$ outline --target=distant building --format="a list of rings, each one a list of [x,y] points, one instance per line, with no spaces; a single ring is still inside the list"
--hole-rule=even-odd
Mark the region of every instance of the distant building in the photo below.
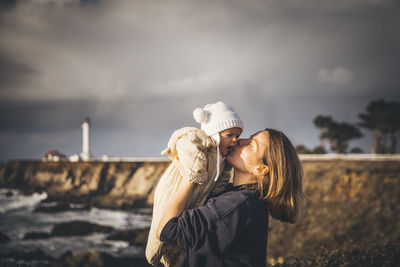
[[[60,161],[65,160],[67,159],[66,155],[65,155],[60,152],[56,150],[50,150],[42,157],[42,161],[53,161],[57,162]]]
[[[74,154],[70,156],[69,157],[69,161],[73,162],[77,162],[81,160],[81,158],[78,154]]]

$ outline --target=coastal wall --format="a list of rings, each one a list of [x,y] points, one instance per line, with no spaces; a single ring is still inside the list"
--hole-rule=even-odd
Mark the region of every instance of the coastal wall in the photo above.
[[[291,255],[302,256],[313,254],[321,248],[337,248],[356,244],[368,247],[372,243],[385,243],[400,239],[400,160],[352,160],[330,159],[320,160],[314,159],[302,159],[305,177],[305,189],[310,201],[301,222],[293,225],[271,219],[269,227],[269,238],[268,249],[269,261],[277,262]],[[43,190],[47,192],[50,200],[77,202],[85,202],[95,206],[122,209],[151,206],[156,183],[168,165],[169,161],[145,162],[53,162],[11,161],[0,166],[0,187],[19,188],[29,192]]]

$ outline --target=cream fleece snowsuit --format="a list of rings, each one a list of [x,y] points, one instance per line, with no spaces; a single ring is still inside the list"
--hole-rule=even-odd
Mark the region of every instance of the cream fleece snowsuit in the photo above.
[[[162,266],[161,263],[165,266],[179,266],[183,258],[183,252],[178,246],[168,245],[163,243],[156,238],[156,231],[164,211],[168,202],[177,190],[182,179],[186,179],[197,184],[186,205],[186,209],[196,207],[203,205],[210,194],[215,195],[221,193],[225,188],[230,178],[230,172],[231,168],[224,168],[224,161],[219,159],[220,165],[218,169],[217,167],[217,152],[216,142],[201,130],[193,127],[184,127],[174,132],[169,140],[167,148],[161,154],[168,154],[172,161],[170,165],[160,179],[156,189],[154,197],[153,216],[146,249],[146,258],[153,266]],[[217,175],[217,169],[222,170],[219,175],[218,179],[214,179]]]

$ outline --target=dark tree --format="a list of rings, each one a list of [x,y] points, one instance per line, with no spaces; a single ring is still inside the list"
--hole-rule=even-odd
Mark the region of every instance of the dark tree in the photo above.
[[[348,144],[351,139],[363,137],[360,131],[357,127],[345,122],[337,122],[333,120],[330,116],[326,116],[318,115],[313,121],[315,125],[320,131],[320,139],[323,140],[329,141],[331,150],[337,153],[346,153],[347,147],[348,149]]]
[[[400,132],[400,102],[393,102],[382,100],[377,100],[369,103],[366,109],[366,113],[360,114],[359,115],[360,120],[359,125],[364,128],[368,130],[372,134],[374,142],[371,148],[371,153],[396,153],[397,140]]]
[[[353,147],[350,151],[350,153],[361,154],[365,153],[364,152],[361,148],[357,147]]]
[[[317,146],[310,152],[313,154],[325,154],[327,153],[326,149],[322,146]]]
[[[307,148],[305,145],[301,144],[297,145],[296,145],[295,149],[298,154],[326,154],[327,152],[323,146],[317,146],[312,149]]]
[[[295,148],[297,153],[300,154],[310,154],[310,150],[304,145],[300,144],[298,146],[297,144]]]
[[[327,140],[327,131],[329,128],[329,127],[333,122],[331,116],[326,116],[318,115],[313,121],[315,125],[319,130],[321,145],[319,146],[324,147],[325,143]]]

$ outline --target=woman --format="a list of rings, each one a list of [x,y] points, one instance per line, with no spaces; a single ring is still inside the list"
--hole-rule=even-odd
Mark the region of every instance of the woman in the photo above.
[[[239,144],[226,159],[234,168],[233,187],[227,189],[225,193],[211,199],[202,207],[183,211],[187,200],[195,185],[189,181],[181,184],[177,192],[167,206],[157,230],[157,236],[161,241],[171,244],[177,244],[187,251],[181,266],[266,266],[266,255],[268,220],[269,212],[274,218],[287,222],[295,222],[299,215],[301,209],[304,196],[302,188],[302,170],[300,161],[292,144],[282,132],[270,128],[256,133],[248,139],[240,139]]]

